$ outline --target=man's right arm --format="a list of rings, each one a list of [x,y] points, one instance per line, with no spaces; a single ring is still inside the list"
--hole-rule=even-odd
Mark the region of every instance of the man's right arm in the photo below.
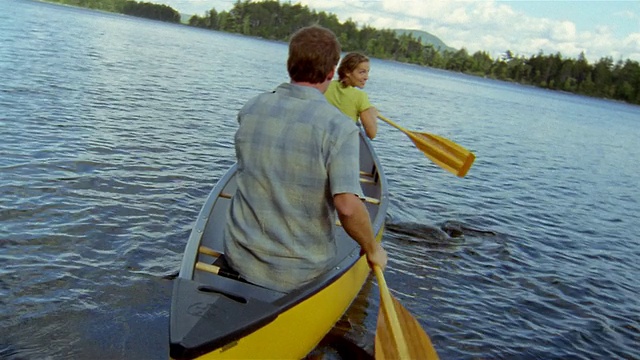
[[[333,196],[336,210],[341,223],[347,234],[357,242],[366,256],[370,266],[377,265],[384,269],[387,263],[387,254],[383,247],[376,241],[368,212],[364,204],[356,194],[346,193],[340,193]]]

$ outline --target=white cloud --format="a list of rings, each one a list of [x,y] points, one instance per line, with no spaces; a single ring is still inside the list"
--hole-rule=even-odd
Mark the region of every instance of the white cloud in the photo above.
[[[571,22],[567,21],[561,21],[563,22],[553,24],[551,31],[551,39],[555,41],[562,42],[571,42],[575,40],[576,34],[576,29],[575,25]]]

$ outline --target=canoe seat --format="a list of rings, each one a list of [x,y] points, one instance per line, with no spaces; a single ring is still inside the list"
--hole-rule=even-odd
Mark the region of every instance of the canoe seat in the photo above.
[[[366,184],[371,184],[375,185],[376,184],[376,180],[374,176],[374,174],[363,171],[360,171],[360,182]]]

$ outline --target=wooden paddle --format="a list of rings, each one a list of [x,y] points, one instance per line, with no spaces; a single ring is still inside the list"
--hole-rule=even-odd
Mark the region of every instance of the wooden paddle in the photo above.
[[[460,177],[464,177],[472,165],[475,159],[475,155],[466,149],[454,142],[445,138],[435,135],[422,132],[415,132],[405,129],[389,119],[378,113],[378,118],[386,122],[408,135],[418,149],[419,149],[430,159],[435,163],[444,169]]]
[[[439,358],[428,336],[417,321],[390,293],[388,289],[381,268],[375,265],[374,270],[377,278],[380,291],[381,302],[378,316],[375,340],[375,360],[382,360],[391,359],[410,360],[416,359],[427,360],[437,360]]]

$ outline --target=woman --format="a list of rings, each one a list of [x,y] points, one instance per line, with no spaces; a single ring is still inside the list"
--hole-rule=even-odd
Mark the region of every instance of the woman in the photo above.
[[[370,62],[368,57],[360,53],[352,52],[344,56],[338,68],[338,72],[339,80],[333,80],[324,94],[328,101],[339,109],[345,114],[357,122],[359,118],[364,128],[366,135],[371,139],[375,138],[377,131],[377,117],[378,113],[375,107],[369,102],[367,94],[359,89],[363,89],[368,79],[370,68]]]

